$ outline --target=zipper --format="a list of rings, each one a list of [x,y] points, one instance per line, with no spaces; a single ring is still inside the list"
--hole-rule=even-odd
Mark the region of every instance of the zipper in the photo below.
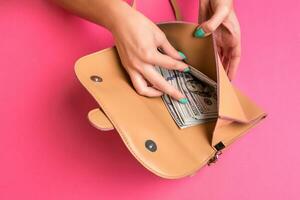
[[[222,143],[224,142],[220,142],[218,143],[213,147],[217,150],[214,155],[210,160],[209,158],[209,160],[207,164],[208,164],[209,167],[210,165],[217,162],[219,158],[220,155],[222,155],[222,151],[225,147],[226,146]]]

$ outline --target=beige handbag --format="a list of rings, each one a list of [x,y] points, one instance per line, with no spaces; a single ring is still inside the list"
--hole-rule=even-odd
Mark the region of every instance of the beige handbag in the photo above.
[[[170,43],[178,50],[182,51],[188,58],[187,63],[217,82],[218,104],[218,118],[214,121],[183,129],[179,129],[169,113],[161,97],[151,98],[145,97],[136,93],[126,72],[122,66],[115,47],[106,49],[81,58],[76,63],[75,68],[76,74],[81,83],[85,87],[98,103],[99,107],[89,112],[88,117],[93,126],[102,131],[115,129],[119,134],[130,152],[143,166],[155,174],[163,178],[176,179],[195,174],[203,165],[214,163],[223,150],[235,141],[248,130],[253,127],[267,115],[252,101],[231,84],[224,70],[217,53],[213,35],[200,39],[192,36],[198,24],[175,21],[158,25],[166,35]],[[181,18],[175,0],[172,3],[177,19]]]

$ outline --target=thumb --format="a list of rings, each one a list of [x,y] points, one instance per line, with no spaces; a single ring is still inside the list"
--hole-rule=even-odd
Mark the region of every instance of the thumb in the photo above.
[[[218,6],[211,18],[199,25],[194,33],[194,36],[200,38],[204,37],[211,34],[213,32],[219,27],[222,22],[226,19],[229,14],[229,10],[230,11],[227,7],[222,6]]]

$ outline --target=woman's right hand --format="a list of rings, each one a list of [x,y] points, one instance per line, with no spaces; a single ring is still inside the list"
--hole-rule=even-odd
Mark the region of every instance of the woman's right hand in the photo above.
[[[171,85],[155,70],[154,66],[160,66],[169,69],[187,72],[189,71],[189,66],[181,61],[186,57],[182,53],[177,51],[168,41],[165,35],[156,25],[143,15],[125,3],[120,6],[122,7],[116,8],[118,15],[112,15],[113,19],[112,18],[113,23],[108,27],[114,36],[117,49],[122,63],[124,67],[129,75],[133,85],[137,92],[141,95],[152,97],[160,96],[165,93],[182,103],[187,103],[186,97],[179,91]]]

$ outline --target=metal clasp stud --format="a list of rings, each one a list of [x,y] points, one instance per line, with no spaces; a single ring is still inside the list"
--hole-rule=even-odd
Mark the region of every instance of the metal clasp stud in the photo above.
[[[101,77],[96,75],[92,75],[90,78],[92,81],[97,82],[102,82],[103,80]]]

